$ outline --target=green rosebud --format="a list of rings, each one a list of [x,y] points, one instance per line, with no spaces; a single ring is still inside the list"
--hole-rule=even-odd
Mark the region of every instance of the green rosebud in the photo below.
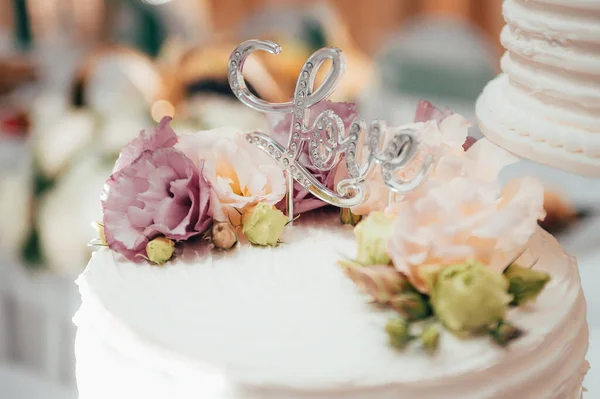
[[[395,296],[390,301],[390,306],[404,318],[409,321],[420,320],[429,317],[432,313],[430,305],[421,294],[414,292],[405,292]]]
[[[215,248],[224,250],[228,250],[232,248],[237,244],[238,240],[236,228],[235,226],[228,222],[215,222],[212,227],[211,232],[211,241]]]
[[[551,278],[549,274],[545,272],[526,268],[513,264],[508,267],[504,273],[509,282],[509,287],[508,292],[514,296],[514,297],[510,305],[519,306],[531,301],[534,301]]]
[[[354,214],[349,208],[341,208],[340,213],[340,219],[342,224],[347,224],[352,226],[356,226],[362,219],[362,217],[363,216]]]
[[[148,260],[158,265],[162,265],[171,259],[175,250],[175,242],[165,237],[158,237],[147,243],[146,250]]]
[[[513,341],[521,337],[524,333],[522,330],[506,322],[502,321],[495,326],[489,330],[489,332],[495,342],[499,345],[504,347]]]
[[[509,282],[503,275],[495,272],[479,262],[467,262],[463,264],[454,265],[444,268],[430,284],[431,303],[436,315],[444,324],[447,328],[455,333],[467,333],[485,329],[490,325],[503,320],[508,305],[513,297],[507,293]]]
[[[398,294],[412,289],[412,287],[404,275],[397,271],[393,266],[387,265],[382,265],[364,266],[354,262],[348,261],[339,261],[338,263],[344,270],[346,274],[363,292],[372,297],[374,301],[380,304],[388,304],[393,297]]]
[[[389,320],[385,328],[388,335],[390,345],[400,350],[405,348],[414,338],[410,332],[410,325],[406,320],[399,318]]]
[[[425,350],[431,353],[435,352],[439,346],[440,334],[439,328],[435,325],[431,325],[423,328],[420,335],[420,339]]]
[[[355,227],[354,232],[357,238],[358,250],[356,261],[364,265],[385,265],[390,264],[391,260],[387,252],[387,246],[388,240],[392,233],[394,222],[394,218],[381,212],[373,212],[365,219],[364,219]]]
[[[243,233],[248,239],[252,243],[256,245],[267,246],[274,246],[278,244],[281,237],[288,222],[288,218],[280,211],[271,205],[260,203],[255,206],[247,210],[242,216]]]

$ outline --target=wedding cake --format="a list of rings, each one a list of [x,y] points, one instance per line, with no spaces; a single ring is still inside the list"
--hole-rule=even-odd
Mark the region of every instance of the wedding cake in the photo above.
[[[600,38],[600,2],[591,0],[505,0],[504,5],[504,15],[507,23],[502,32],[502,43],[507,50],[501,62],[503,73],[487,85],[477,104],[477,115],[480,128],[487,137],[515,154],[570,171],[596,177],[600,176],[600,56],[598,45]]]
[[[361,121],[353,104],[326,102],[345,67],[342,53],[334,48],[320,49],[309,58],[301,72],[292,102],[274,104],[258,99],[246,87],[241,70],[248,55],[257,49],[276,54],[281,49],[272,42],[247,41],[234,50],[229,62],[229,81],[236,96],[252,108],[269,114],[269,132],[246,132],[225,128],[178,136],[164,118],[158,126],[143,131],[123,149],[102,196],[103,217],[98,242],[101,246],[77,281],[84,301],[74,320],[78,327],[75,352],[80,399],[112,398],[317,399],[452,398],[487,399],[516,398],[581,399],[588,338],[585,302],[575,259],[567,255],[555,239],[536,225],[544,217],[542,184],[530,177],[515,178],[503,186],[497,178],[501,169],[519,159],[486,139],[475,142],[468,137],[469,120],[421,100],[414,121],[399,127]],[[315,73],[327,59],[333,65],[330,74],[315,89]]]

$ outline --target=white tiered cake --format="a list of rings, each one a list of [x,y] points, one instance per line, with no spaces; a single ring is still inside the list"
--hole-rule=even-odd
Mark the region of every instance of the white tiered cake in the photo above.
[[[503,73],[487,86],[477,104],[477,115],[481,129],[488,138],[518,155],[574,172],[592,176],[600,176],[600,2],[593,0],[506,0],[504,4],[504,15],[507,23],[502,33],[502,43],[507,50],[502,60]]]
[[[165,118],[156,128],[144,131],[123,149],[103,196],[104,223],[100,241],[107,247],[96,252],[78,282],[84,303],[74,319],[78,327],[76,350],[80,399],[120,398],[221,399],[459,399],[581,399],[588,337],[585,302],[576,263],[550,235],[536,225],[544,217],[542,184],[527,176],[499,184],[499,171],[518,159],[484,138],[475,143],[467,137],[468,120],[421,101],[414,122],[397,128],[359,121],[353,104],[324,102],[345,67],[338,49],[319,49],[304,65],[293,102],[273,105],[253,97],[244,84],[242,69],[246,56],[256,48],[276,53],[280,50],[273,42],[248,41],[235,49],[229,64],[231,85],[239,99],[258,110],[284,114],[280,121],[272,122],[270,135],[221,129],[177,136]],[[313,91],[316,72],[328,57],[333,61],[332,73]],[[278,208],[303,214],[293,225]],[[314,210],[326,203],[343,209]],[[198,239],[203,233],[212,245]]]

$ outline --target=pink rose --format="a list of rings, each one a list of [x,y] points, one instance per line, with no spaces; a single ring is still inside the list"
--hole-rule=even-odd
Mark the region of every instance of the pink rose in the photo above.
[[[315,105],[311,109],[309,127],[318,115],[324,111],[331,110],[339,116],[342,120],[346,131],[349,131],[351,125],[358,116],[356,105],[351,103],[325,101]],[[298,214],[316,209],[327,205],[328,204],[315,197],[307,190],[302,187],[299,183],[295,182],[293,195],[294,201],[294,213]],[[292,120],[292,115],[288,113],[283,116],[276,114],[268,114],[267,118],[271,134],[278,142],[285,146],[287,145],[289,138]],[[312,166],[309,158],[308,149],[306,143],[300,156],[300,163],[304,166],[316,177],[319,182],[324,184],[329,189],[334,189],[334,180],[336,173],[336,167],[328,171],[321,171]],[[280,209],[285,210],[286,204],[284,200],[277,205]]]
[[[414,123],[402,126],[402,128],[411,129],[417,132],[416,135],[420,142],[419,152],[411,162],[402,170],[397,172],[396,178],[411,179],[421,170],[424,161],[428,155],[433,155],[436,163],[444,156],[452,154],[462,154],[466,148],[471,145],[474,140],[468,137],[468,129],[471,124],[468,120],[458,114],[454,114],[448,109],[442,111],[433,106],[429,101],[421,100],[418,105]],[[384,211],[388,205],[388,189],[383,180],[380,166],[377,166],[367,178],[366,183],[369,190],[369,196],[366,201],[352,209],[353,213],[360,215],[366,215],[373,211]],[[343,163],[338,169],[334,181],[334,186],[349,175]],[[396,128],[391,126],[385,134],[389,137]]]
[[[433,174],[423,187],[394,205],[393,211],[396,215],[396,224],[388,245],[388,252],[397,270],[405,274],[417,289],[426,293],[427,287],[420,273],[424,266],[441,266],[459,263],[474,259],[483,263],[498,272],[502,272],[507,265],[524,251],[537,226],[537,220],[544,217],[543,200],[543,189],[540,183],[532,178],[514,179],[502,188],[497,180],[499,171],[505,166],[517,161],[516,157],[485,139],[477,142],[467,151],[460,155],[452,154],[441,158]]]
[[[447,108],[441,110],[436,107],[430,102],[422,99],[418,102],[414,120],[415,123],[431,121],[435,121],[440,122],[447,117],[453,114],[451,110]]]
[[[146,150],[154,151],[161,148],[166,148],[173,147],[177,142],[177,134],[170,128],[171,117],[164,117],[157,126],[140,132],[139,136],[128,143],[122,150],[112,172],[114,173],[134,162]]]
[[[161,148],[155,151],[144,151],[134,162],[115,173],[107,181],[103,200],[104,226],[107,243],[112,250],[122,254],[132,261],[142,261],[145,254],[147,243],[157,236],[162,235],[175,241],[184,240],[204,232],[208,229],[212,220],[209,213],[209,204],[210,186],[202,176],[202,163],[197,167],[182,153],[172,148]]]
[[[284,173],[274,160],[255,146],[247,142],[242,132],[228,128],[222,128],[179,137],[179,142],[176,147],[196,164],[205,161],[203,174],[211,184],[211,210],[215,219],[219,221],[238,221],[240,212],[247,208],[260,202],[275,205],[285,196],[286,188]]]

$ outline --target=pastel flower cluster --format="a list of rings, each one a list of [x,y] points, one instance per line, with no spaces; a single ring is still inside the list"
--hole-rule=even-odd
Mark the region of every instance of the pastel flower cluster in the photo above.
[[[466,136],[470,123],[460,115],[437,109],[427,102],[420,102],[414,124],[407,125],[416,131],[423,150],[402,173],[405,178],[414,174],[427,153],[435,155],[435,163],[422,187],[387,204],[387,191],[379,173],[374,173],[367,183],[372,191],[372,198],[352,211],[367,216],[355,228],[358,245],[356,262],[341,262],[348,275],[366,293],[378,302],[394,309],[402,316],[402,321],[392,321],[387,330],[392,346],[401,347],[422,336],[412,334],[410,322],[431,318],[435,319],[451,331],[460,335],[488,332],[503,346],[523,333],[503,319],[509,305],[516,306],[536,298],[550,278],[547,273],[518,266],[540,219],[544,217],[542,185],[536,180],[528,177],[513,179],[503,187],[497,179],[503,167],[515,162],[517,158],[485,139],[475,141]],[[428,328],[426,347],[431,345],[432,330]]]
[[[272,160],[246,141],[240,131],[223,129],[201,132],[191,135],[177,136],[170,126],[170,118],[164,118],[157,127],[143,131],[122,150],[112,175],[106,183],[102,201],[104,234],[107,245],[113,250],[136,262],[146,259],[158,265],[168,261],[175,252],[176,243],[184,242],[207,232],[214,225],[219,227],[210,237],[219,237],[213,242],[218,248],[229,249],[237,243],[237,229],[223,226],[224,223],[238,225],[242,215],[264,230],[244,228],[248,240],[266,245],[276,245],[279,237],[273,238],[272,232],[266,240],[260,235],[271,227],[282,233],[287,219],[273,207],[285,196],[284,173]]]

